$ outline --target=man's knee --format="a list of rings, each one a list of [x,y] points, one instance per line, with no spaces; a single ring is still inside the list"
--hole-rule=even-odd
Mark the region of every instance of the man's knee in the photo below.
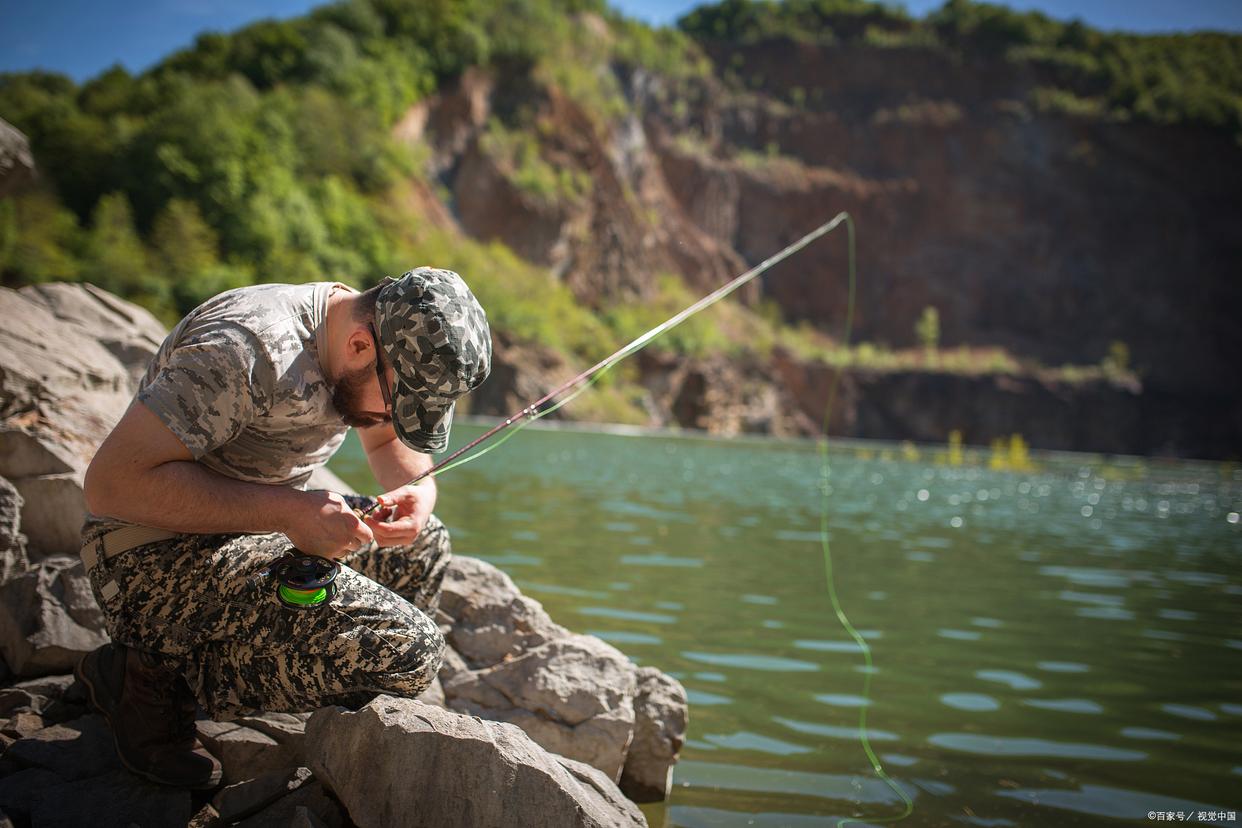
[[[433,681],[441,666],[446,645],[445,639],[434,620],[415,608],[415,618],[407,625],[393,630],[388,642],[394,656],[389,665],[382,683],[401,695],[418,696]]]
[[[438,516],[431,514],[422,532],[416,542],[416,546],[427,549],[427,556],[432,559],[450,559],[452,554],[450,533]]]

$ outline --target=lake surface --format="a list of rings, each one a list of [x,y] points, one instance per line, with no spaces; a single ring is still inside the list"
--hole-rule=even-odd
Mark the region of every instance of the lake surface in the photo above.
[[[831,611],[820,544],[819,458],[813,442],[637,436],[528,428],[490,454],[442,476],[438,512],[453,532],[455,552],[482,557],[503,569],[562,624],[609,641],[639,662],[677,676],[690,694],[690,728],[668,802],[643,808],[653,826],[823,826],[850,815],[876,819],[901,813],[902,802],[871,770],[858,738],[859,707],[866,704],[869,738],[885,770],[916,803],[904,826],[1108,825],[1148,822],[1149,811],[1175,812],[1202,824],[1236,825],[1242,794],[1242,471],[1225,465],[1141,462],[1107,464],[1090,456],[1035,457],[1039,470],[1018,473],[949,465],[936,453],[876,444],[833,444],[828,516],[835,580],[844,611],[869,643],[874,660],[870,698],[863,698],[864,658]],[[359,491],[377,491],[353,436],[331,466]],[[476,425],[457,424],[453,447],[481,432]]]

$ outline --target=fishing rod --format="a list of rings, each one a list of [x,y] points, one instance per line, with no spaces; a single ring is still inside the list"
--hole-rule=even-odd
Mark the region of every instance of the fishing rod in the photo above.
[[[410,480],[406,485],[413,485],[428,477],[479,457],[502,444],[526,425],[556,410],[574,399],[616,364],[645,347],[660,335],[688,318],[722,300],[762,274],[844,223],[847,227],[849,283],[844,341],[848,344],[852,329],[856,295],[855,232],[852,216],[843,211],[755,266],[638,337],[610,355],[496,425],[443,460]],[[875,775],[901,799],[903,807],[901,814],[866,818],[867,823],[896,823],[913,813],[913,800],[884,770],[871,745],[867,734],[866,715],[874,666],[869,645],[848,619],[840,602],[835,583],[828,528],[829,458],[827,445],[830,418],[841,372],[837,370],[832,377],[819,441],[821,514],[820,537],[828,595],[836,618],[864,655],[863,704],[860,708],[858,724],[859,741]],[[281,602],[292,607],[320,604],[336,573],[304,572],[287,572],[282,582]],[[519,426],[492,444],[471,454],[472,450],[514,425]],[[358,513],[366,517],[382,504],[378,500]],[[862,823],[858,818],[840,818],[835,825],[839,828],[851,822]],[[574,393],[550,405],[558,397],[572,389]]]
[[[414,485],[426,478],[457,464],[455,460],[503,431],[518,423],[528,423],[554,410],[570,400],[565,400],[553,407],[542,409],[544,405],[577,386],[588,384],[616,364],[644,347],[657,337],[691,316],[722,300],[773,267],[833,230],[843,222],[849,222],[852,238],[852,220],[847,212],[842,212],[760,263],[643,334],[586,370],[497,424],[485,433],[455,451],[443,460],[411,479],[405,486]],[[379,500],[360,513],[364,518],[381,505]]]

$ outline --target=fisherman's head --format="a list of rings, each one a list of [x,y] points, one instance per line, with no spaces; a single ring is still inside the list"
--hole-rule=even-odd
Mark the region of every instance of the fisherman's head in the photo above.
[[[357,403],[378,372],[379,387],[391,396],[391,418],[398,438],[409,447],[426,454],[443,450],[446,444],[456,399],[479,385],[490,373],[491,337],[485,313],[461,277],[452,271],[422,266],[397,278],[387,278],[375,287],[355,297],[354,322],[367,324],[378,340],[378,361],[370,368],[347,371],[336,382],[332,403],[348,425],[373,425],[385,419],[366,413]]]

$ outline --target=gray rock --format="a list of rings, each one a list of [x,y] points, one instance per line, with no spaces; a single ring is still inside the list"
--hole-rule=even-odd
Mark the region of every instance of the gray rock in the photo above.
[[[446,699],[441,682],[437,676],[431,683],[423,693],[418,698],[421,702],[441,707],[447,707]]]
[[[225,787],[214,796],[212,804],[222,821],[228,824],[244,819],[263,810],[280,798],[298,789],[312,778],[310,770],[304,767],[275,771]]]
[[[149,363],[168,332],[162,323],[147,310],[88,283],[62,283],[34,284],[23,288],[18,292],[34,303],[43,306],[57,319],[94,338],[124,365],[130,375],[131,389],[135,390]]]
[[[40,714],[31,710],[16,711],[9,719],[0,722],[0,732],[15,739],[23,739],[45,728],[45,722]]]
[[[441,666],[438,672],[437,678],[443,690],[457,678],[470,675],[471,671],[469,666],[461,655],[450,645],[446,645],[443,652]]]
[[[40,562],[28,572],[0,586],[0,652],[14,673],[25,676],[69,672],[82,656],[107,642],[103,616],[96,603],[79,558],[54,557]]]
[[[96,828],[126,828],[134,824],[147,828],[184,828],[191,816],[191,799],[189,791],[149,783],[123,769],[119,769],[109,773],[83,780],[45,788],[39,792],[31,812],[31,822],[41,828],[79,828],[86,825]]]
[[[34,561],[51,556],[78,556],[80,552],[80,529],[87,512],[83,488],[84,470],[57,474],[40,475],[18,478],[13,483],[25,501],[21,516],[23,531],[32,539],[28,556]]]
[[[237,718],[235,723],[263,733],[285,749],[291,768],[305,764],[304,759],[305,728],[311,713],[264,712],[259,714]]]
[[[265,733],[237,722],[220,722],[202,720],[197,722],[199,737],[203,744],[222,764],[224,784],[232,784],[254,778],[268,772],[296,768],[299,764],[300,745],[283,744]]]
[[[75,679],[72,674],[62,674],[60,675],[46,675],[28,679],[14,683],[5,689],[19,690],[37,696],[42,697],[50,701],[61,697],[73,686]]]
[[[44,768],[27,768],[0,778],[0,810],[12,817],[27,821],[39,795],[46,788],[62,785],[66,780],[57,774]]]
[[[86,713],[84,693],[80,699],[77,692],[65,693],[66,689],[72,685],[73,676],[50,676],[19,683],[0,690],[0,718],[13,715],[18,712],[27,711],[39,714],[47,725],[55,724],[77,718]]]
[[[4,477],[0,477],[0,585],[26,572],[29,568],[25,536],[20,530],[21,515],[24,502],[16,487]]]
[[[636,678],[633,666],[623,654],[594,636],[570,635],[535,648],[520,656],[461,677],[445,688],[450,708],[517,725],[547,750],[591,764],[615,780],[619,779],[633,731]]]
[[[88,715],[66,723],[45,728],[31,736],[13,743],[5,754],[4,759],[25,767],[46,769],[69,781],[103,775],[122,768],[116,753],[112,733],[103,718],[97,715]]]
[[[684,742],[688,721],[688,701],[685,689],[678,681],[650,666],[638,669],[638,686],[633,705],[635,716],[634,738],[629,748],[620,782],[621,790],[632,800],[638,802],[653,802],[666,800],[671,788],[672,771]]]
[[[77,555],[79,529],[86,513],[80,483],[90,459],[129,404],[138,378],[163,337],[162,326],[144,310],[87,284],[34,286],[17,291],[0,287],[0,367],[0,471],[24,496],[22,528],[32,551],[45,555]]]
[[[412,700],[381,695],[355,713],[338,707],[323,708],[313,715],[307,727],[309,765],[345,806],[352,821],[362,828],[405,824],[419,826],[487,828],[491,826],[644,826],[646,821],[636,806],[624,799],[613,783],[597,770],[548,753],[516,727],[465,716]],[[357,762],[358,756],[367,756],[369,761]]]
[[[538,602],[521,594],[508,576],[497,568],[476,559],[456,556],[447,570],[443,584],[440,607],[454,622],[447,641],[473,667],[489,666],[503,659],[567,634],[567,630],[552,621]]]
[[[320,781],[310,781],[291,793],[279,799],[260,812],[239,823],[240,828],[268,828],[292,823],[300,808],[313,813],[320,823],[328,828],[343,828],[347,823],[346,816],[340,804],[330,796]],[[403,824],[403,821],[393,821],[394,825]]]

